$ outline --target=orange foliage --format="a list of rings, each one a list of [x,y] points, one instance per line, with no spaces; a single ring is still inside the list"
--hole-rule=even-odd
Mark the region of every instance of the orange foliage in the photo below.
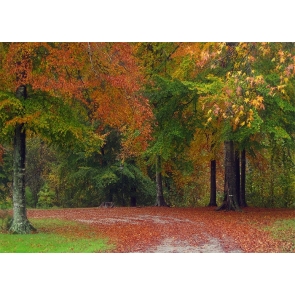
[[[100,121],[99,133],[108,125],[123,133],[124,137],[122,154],[126,156],[136,153],[146,148],[151,133],[150,124],[153,115],[148,102],[146,98],[142,97],[139,93],[143,83],[143,76],[135,58],[133,54],[134,46],[128,43],[11,43],[8,50],[4,51],[1,60],[3,68],[0,73],[1,89],[13,92],[21,85],[31,85],[32,89],[44,91],[54,96],[61,96],[70,103],[72,99],[81,101],[87,106],[92,121]]]

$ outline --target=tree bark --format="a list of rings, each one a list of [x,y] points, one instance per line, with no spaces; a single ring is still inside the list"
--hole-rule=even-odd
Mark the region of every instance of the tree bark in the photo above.
[[[26,135],[25,128],[23,123],[16,125],[15,130],[13,148],[14,148],[13,155],[13,220],[9,232],[17,234],[27,234],[37,230],[30,224],[27,218],[26,208],[25,191],[25,167],[26,145]],[[25,100],[27,96],[26,90],[26,86],[19,86],[16,92],[16,96],[21,100]]]
[[[240,154],[239,150],[235,150],[234,155],[235,153],[235,168],[236,186],[236,192],[238,205],[241,206],[240,193]]]
[[[246,184],[246,152],[244,148],[241,153],[241,181],[240,198],[240,204],[242,208],[245,207],[247,207],[246,198],[246,188],[245,190]]]
[[[216,197],[216,160],[211,160],[210,167],[210,201],[208,206],[210,207],[217,206]]]
[[[224,199],[223,203],[220,207],[216,209],[217,211],[222,210],[230,210],[239,211],[240,209],[237,198],[236,187],[235,161],[234,148],[234,146],[233,141],[225,141],[224,145],[225,147],[225,171],[224,192]]]
[[[160,156],[157,156],[156,161],[156,180],[157,192],[157,196],[155,206],[163,206],[168,207],[168,206],[164,199],[163,194],[162,176],[161,167],[161,160]]]

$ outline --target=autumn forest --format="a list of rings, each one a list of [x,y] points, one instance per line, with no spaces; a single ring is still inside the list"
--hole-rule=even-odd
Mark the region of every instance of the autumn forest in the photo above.
[[[214,211],[240,212],[249,207],[266,208],[295,208],[295,122],[295,43],[245,42],[179,43],[175,42],[151,43],[132,42],[128,43],[29,43],[0,43],[0,205],[2,209],[13,209],[13,217],[9,230],[16,233],[27,233],[35,230],[27,218],[27,208],[53,209],[57,208],[118,207],[208,207]]]

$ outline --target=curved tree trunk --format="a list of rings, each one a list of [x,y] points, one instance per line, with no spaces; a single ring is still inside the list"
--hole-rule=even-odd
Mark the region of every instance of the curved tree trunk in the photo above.
[[[156,180],[157,192],[157,196],[155,206],[163,206],[168,207],[168,206],[164,199],[163,194],[162,176],[161,169],[161,160],[160,156],[157,156],[156,163]]]
[[[33,227],[30,223],[27,218],[26,210],[25,189],[25,167],[26,145],[26,135],[25,131],[24,124],[17,124],[15,128],[14,142],[13,163],[13,220],[9,231],[13,233],[20,234],[27,234],[37,230]],[[20,86],[17,90],[16,95],[19,99],[26,99],[26,86]]]
[[[210,167],[210,201],[208,206],[217,206],[216,197],[216,160],[211,160]]]

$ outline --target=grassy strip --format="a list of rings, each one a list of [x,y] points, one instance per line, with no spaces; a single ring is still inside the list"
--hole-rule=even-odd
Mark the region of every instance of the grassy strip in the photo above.
[[[97,238],[97,233],[93,232],[90,228],[85,225],[76,222],[53,219],[32,219],[31,222],[38,230],[38,234],[20,235],[15,235],[4,233],[0,233],[0,253],[82,253],[105,252],[111,248],[107,243],[106,239],[101,239]]]
[[[295,250],[295,219],[292,219],[288,220],[279,220],[277,221],[271,226],[266,227],[265,230],[271,233],[271,235],[274,239],[282,241],[285,245],[282,250],[284,252],[294,252]]]

